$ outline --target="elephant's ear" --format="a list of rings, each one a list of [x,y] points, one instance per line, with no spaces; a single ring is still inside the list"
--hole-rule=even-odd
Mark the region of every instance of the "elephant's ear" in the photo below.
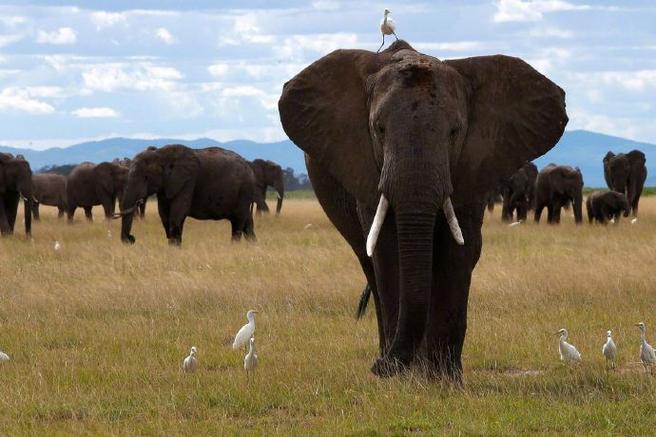
[[[564,91],[521,59],[499,55],[447,61],[445,62],[458,71],[470,85],[467,133],[454,178],[455,199],[464,201],[472,196],[479,196],[500,180],[513,174],[526,161],[530,161],[546,153],[556,144],[562,135],[568,120],[565,108],[565,95]]]
[[[164,181],[163,185],[165,194],[168,199],[174,198],[188,183],[194,183],[199,169],[199,162],[197,156],[187,156],[185,154],[175,159],[164,164],[163,172],[164,174]]]
[[[375,162],[369,128],[368,94],[366,84],[366,79],[387,63],[395,51],[411,48],[407,43],[400,41],[381,54],[360,50],[337,50],[314,62],[285,84],[279,103],[279,112],[283,128],[290,139],[318,164],[325,168],[358,200],[374,206],[378,200],[378,189],[379,171]]]
[[[104,162],[97,165],[94,169],[94,173],[97,183],[96,187],[103,192],[108,194],[114,192],[114,179],[112,173],[111,163],[107,162]]]

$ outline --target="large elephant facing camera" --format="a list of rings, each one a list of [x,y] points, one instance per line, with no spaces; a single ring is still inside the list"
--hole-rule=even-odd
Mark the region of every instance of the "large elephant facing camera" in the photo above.
[[[561,209],[569,203],[573,204],[572,205],[576,225],[582,223],[582,207],[583,199],[582,195],[583,181],[582,173],[578,167],[574,168],[569,166],[556,165],[552,163],[544,167],[540,172],[537,177],[535,185],[535,211],[534,218],[535,222],[539,223],[544,208],[547,208],[548,215],[547,219],[549,224],[556,224],[560,223]]]
[[[69,223],[73,222],[75,211],[78,207],[83,207],[87,221],[92,221],[92,207],[98,205],[103,207],[106,219],[111,219],[115,211],[117,198],[119,202],[119,208],[127,177],[128,169],[115,163],[109,162],[103,162],[99,164],[85,162],[78,165],[72,170],[67,179],[66,190],[67,215]]]
[[[242,235],[251,240],[255,239],[254,227],[251,206],[255,199],[255,182],[253,173],[247,161],[234,152],[217,147],[211,147],[203,149],[192,149],[182,145],[168,145],[161,148],[149,148],[136,156],[131,164],[123,202],[121,240],[127,243],[135,243],[135,238],[130,234],[134,210],[152,194],[157,194],[159,215],[169,243],[175,245],[181,245],[184,222],[187,217],[203,220],[216,220],[229,219],[232,225],[232,241],[240,240]]]
[[[285,84],[279,104],[282,125],[291,140],[305,152],[309,175],[319,201],[327,215],[355,251],[373,295],[377,315],[381,355],[371,370],[379,376],[389,376],[415,365],[433,375],[442,375],[460,382],[462,374],[461,355],[465,337],[470,280],[482,247],[481,231],[485,193],[528,161],[549,151],[561,136],[567,122],[563,90],[520,59],[501,55],[445,61],[416,52],[406,41],[398,41],[379,54],[361,50],[337,50],[313,63]]]
[[[29,163],[21,156],[14,157],[13,155],[5,153],[0,153],[0,232],[2,236],[13,234],[18,210],[18,206],[21,196],[24,201],[24,216],[25,232],[28,238],[31,234],[31,222],[32,218],[31,213],[33,198],[33,193],[32,172]]]
[[[647,175],[646,160],[644,153],[637,150],[633,150],[625,154],[621,153],[616,155],[609,151],[603,159],[605,179],[609,188],[614,191],[625,194],[630,204],[632,215],[637,216],[640,197],[642,192]]]
[[[255,159],[250,164],[254,174],[256,183],[256,196],[257,214],[268,213],[269,209],[266,200],[266,191],[269,186],[273,187],[277,193],[277,198],[276,215],[279,215],[281,210],[284,196],[284,184],[283,171],[281,166],[270,160]]]

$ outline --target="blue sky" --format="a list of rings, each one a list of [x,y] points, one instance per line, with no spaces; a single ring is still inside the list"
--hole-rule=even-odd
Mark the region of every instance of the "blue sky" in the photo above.
[[[168,1],[61,1],[47,0],[36,2],[9,1],[0,6],[0,144],[41,148],[112,136],[197,138],[205,135],[219,140],[246,139],[269,142],[285,138],[278,119],[277,101],[283,83],[309,63],[336,48],[359,48],[375,50],[381,42],[378,27],[384,6],[392,10],[398,34],[420,51],[445,59],[499,53],[522,57],[565,89],[570,120],[569,129],[588,129],[656,144],[656,0],[615,1],[595,0],[582,1],[566,0],[373,1],[317,0],[238,1],[234,0]]]

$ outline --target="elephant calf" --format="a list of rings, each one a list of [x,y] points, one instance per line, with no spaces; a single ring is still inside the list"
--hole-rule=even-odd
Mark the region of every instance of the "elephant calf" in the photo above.
[[[607,224],[608,220],[613,219],[617,224],[619,221],[622,212],[625,218],[631,213],[631,206],[627,198],[624,194],[613,191],[595,191],[589,195],[586,201],[586,205],[589,222],[591,224],[595,221],[602,224]]]
[[[37,173],[32,176],[34,195],[34,200],[32,206],[32,212],[34,220],[40,220],[39,207],[41,204],[49,206],[54,206],[58,208],[58,217],[62,218],[66,211],[66,177],[62,175],[53,173]]]

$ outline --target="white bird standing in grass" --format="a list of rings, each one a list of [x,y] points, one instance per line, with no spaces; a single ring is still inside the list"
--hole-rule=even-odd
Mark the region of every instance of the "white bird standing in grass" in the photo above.
[[[1,351],[0,352],[0,363],[10,361],[10,359],[9,355]]]
[[[638,222],[638,218],[636,217],[632,219],[630,223],[632,224],[632,225],[637,223]]]
[[[242,326],[236,335],[232,346],[234,350],[246,345],[250,338],[254,335],[255,329],[255,314],[258,312],[254,310],[249,310],[246,315],[248,322],[246,325]]]
[[[509,224],[509,225],[507,226],[512,227],[522,224],[524,222],[521,220],[519,220]]]
[[[610,363],[611,368],[615,368],[615,361],[617,352],[617,348],[613,340],[612,335],[612,331],[608,329],[607,334],[607,339],[606,343],[602,346],[602,352],[606,360],[607,364]]]
[[[560,334],[559,346],[560,360],[566,363],[576,363],[581,362],[581,356],[579,352],[574,345],[571,344],[566,341],[568,337],[568,331],[563,328],[558,331],[559,336]]]
[[[255,340],[252,336],[249,341],[249,350],[244,359],[244,369],[246,370],[247,374],[255,370],[258,361],[258,357],[256,351],[255,344]]]
[[[61,243],[60,245],[59,241],[55,241],[54,246],[54,250],[55,252],[59,252],[61,249]]]
[[[183,361],[182,367],[184,372],[189,373],[193,373],[196,371],[198,363],[196,356],[197,352],[197,348],[192,345],[189,356],[186,357]]]
[[[646,328],[644,322],[638,322],[635,326],[639,327],[641,332],[641,336],[640,359],[644,366],[646,371],[651,371],[651,367],[656,363],[656,354],[652,346],[647,343],[646,338]]]
[[[379,53],[384,44],[385,35],[394,35],[398,42],[398,38],[395,32],[395,24],[393,20],[389,15],[392,12],[386,8],[384,10],[384,16],[380,24],[380,30],[382,34],[382,41],[381,45],[377,51]]]

